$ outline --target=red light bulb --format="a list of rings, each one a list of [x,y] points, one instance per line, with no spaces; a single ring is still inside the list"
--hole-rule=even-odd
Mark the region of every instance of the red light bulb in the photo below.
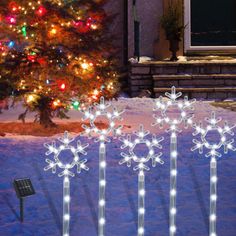
[[[64,83],[60,84],[60,90],[63,91],[65,90],[66,86],[66,85],[67,84]]]
[[[8,23],[12,24],[16,24],[16,18],[13,16],[8,16],[7,19]]]
[[[11,12],[16,13],[19,9],[19,5],[15,2],[10,2],[9,4],[9,8]]]
[[[36,10],[36,14],[41,17],[46,14],[47,11],[45,7],[41,6]]]

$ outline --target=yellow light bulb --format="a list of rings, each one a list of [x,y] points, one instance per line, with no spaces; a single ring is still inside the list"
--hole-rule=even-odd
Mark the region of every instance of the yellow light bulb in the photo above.
[[[50,33],[55,35],[57,32],[57,31],[54,27],[50,32]]]
[[[27,103],[33,102],[35,98],[34,97],[33,95],[29,95],[27,98]]]
[[[82,69],[87,70],[89,68],[89,64],[85,62],[81,64]]]
[[[94,95],[96,96],[100,93],[99,92],[96,88],[94,91]]]

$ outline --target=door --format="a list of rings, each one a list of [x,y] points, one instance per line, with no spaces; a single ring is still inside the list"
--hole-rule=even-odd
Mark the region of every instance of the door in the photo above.
[[[198,51],[220,51],[218,52],[236,51],[236,0],[185,0],[185,23],[186,27],[185,32],[185,52]]]

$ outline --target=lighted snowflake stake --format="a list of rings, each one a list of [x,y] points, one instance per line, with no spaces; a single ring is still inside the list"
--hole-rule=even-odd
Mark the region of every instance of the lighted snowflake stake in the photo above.
[[[156,149],[162,149],[161,142],[165,138],[157,138],[154,135],[151,140],[146,137],[151,133],[144,130],[143,125],[140,125],[139,131],[134,133],[136,137],[133,141],[131,135],[129,135],[125,138],[119,138],[123,143],[120,149],[124,149],[128,148],[128,154],[122,151],[121,156],[124,158],[118,164],[127,164],[128,167],[131,167],[133,161],[135,165],[133,169],[135,171],[139,171],[138,184],[138,236],[143,236],[145,230],[144,225],[145,203],[145,175],[144,171],[150,171],[148,164],[151,160],[152,166],[155,167],[157,163],[164,164],[160,157],[163,156],[161,152],[156,153]],[[144,145],[148,148],[148,154],[140,156],[135,153],[135,149],[139,144]]]
[[[75,147],[70,144],[74,141],[74,138],[70,138],[68,132],[66,131],[63,138],[58,138],[61,144],[57,147],[56,142],[52,142],[51,144],[47,144],[43,145],[49,150],[46,152],[46,156],[53,155],[53,160],[47,158],[46,161],[49,165],[44,168],[45,171],[50,170],[55,174],[58,168],[62,170],[58,175],[60,177],[64,177],[63,186],[63,236],[69,236],[70,209],[70,181],[69,177],[74,177],[75,175],[74,170],[76,166],[76,173],[81,173],[81,169],[87,171],[90,169],[86,166],[87,160],[85,159],[81,160],[79,155],[87,155],[87,152],[84,150],[90,145],[88,144],[82,145],[80,141],[77,141],[77,146]],[[68,163],[63,163],[60,158],[63,151],[70,151],[73,157],[72,161]]]
[[[224,147],[224,153],[227,154],[229,150],[236,151],[236,149],[233,145],[234,141],[235,140],[230,137],[234,135],[233,128],[235,128],[235,125],[230,127],[226,121],[222,128],[220,125],[221,120],[222,122],[222,118],[216,118],[216,113],[212,111],[211,118],[206,118],[207,126],[204,128],[201,122],[199,125],[194,125],[195,132],[192,134],[195,136],[200,135],[200,140],[194,139],[192,140],[195,145],[191,150],[193,151],[198,150],[202,155],[204,148],[209,151],[204,155],[211,158],[210,167],[210,215],[209,219],[210,223],[209,230],[209,236],[216,236],[216,212],[217,190],[217,157],[221,157],[220,149]],[[210,141],[208,135],[211,133],[215,134],[219,136],[219,140],[214,142]]]
[[[82,128],[83,127],[85,129],[85,133],[89,135],[91,138],[93,133],[94,134],[98,137],[94,140],[97,142],[110,142],[110,140],[109,136],[112,135],[116,136],[121,134],[122,125],[116,126],[115,121],[118,120],[122,120],[121,115],[125,111],[118,111],[116,107],[112,106],[112,104],[108,102],[105,102],[105,101],[104,97],[101,97],[100,102],[100,104],[94,104],[96,105],[90,107],[87,111],[84,112],[84,116],[83,121],[89,120],[90,124],[88,127],[87,125],[83,124]],[[102,117],[108,119],[108,126],[109,127],[100,129],[95,123],[96,121],[99,117]]]
[[[153,115],[156,121],[153,125],[159,125],[162,129],[164,125],[167,125],[168,127],[166,131],[171,133],[170,148],[170,154],[171,158],[170,163],[170,206],[169,210],[170,220],[169,224],[170,236],[174,236],[176,232],[176,198],[177,188],[176,190],[177,182],[177,159],[178,155],[177,148],[177,134],[181,132],[180,125],[184,124],[185,129],[194,122],[192,122],[193,114],[188,111],[194,110],[192,106],[196,99],[190,101],[186,95],[183,100],[177,99],[183,96],[181,92],[176,93],[176,88],[173,86],[171,89],[171,93],[166,92],[165,94],[167,98],[163,98],[161,95],[156,101],[154,111],[160,110],[160,117],[155,114]],[[168,113],[172,110],[176,112],[178,116],[171,117]]]
[[[84,113],[83,121],[89,120],[90,124],[89,126],[84,124],[81,126],[85,129],[85,133],[91,138],[94,133],[95,138],[95,142],[100,142],[99,153],[99,187],[98,218],[98,236],[105,236],[105,198],[106,176],[106,147],[105,143],[110,141],[109,135],[117,136],[121,134],[122,125],[117,126],[115,122],[121,120],[122,120],[121,115],[124,111],[118,111],[116,107],[115,107],[110,103],[105,101],[104,97],[101,97],[99,104],[95,104],[95,106],[91,107],[86,111]],[[101,128],[97,127],[96,122],[98,118],[104,118],[108,120],[107,128]]]

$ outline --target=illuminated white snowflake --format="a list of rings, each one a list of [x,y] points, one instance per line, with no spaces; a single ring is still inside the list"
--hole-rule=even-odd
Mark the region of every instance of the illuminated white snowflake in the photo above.
[[[208,123],[206,127],[203,127],[202,123],[198,124],[200,125],[195,124],[194,127],[195,131],[192,136],[195,136],[200,135],[200,140],[194,139],[193,138],[193,143],[196,145],[190,150],[194,151],[198,149],[200,154],[204,153],[203,152],[204,147],[209,151],[206,155],[206,157],[222,157],[221,153],[217,150],[221,149],[221,147],[224,147],[224,153],[228,153],[229,149],[230,150],[236,151],[236,149],[233,145],[234,141],[234,139],[228,137],[235,135],[234,134],[233,130],[236,126],[235,125],[230,127],[227,122],[225,122],[223,127],[219,126],[219,124],[222,120],[222,118],[216,118],[216,113],[212,111],[211,118],[205,118],[206,122]],[[208,140],[208,136],[209,132],[213,132],[218,134],[219,136],[219,140],[215,142],[212,142]]]
[[[87,152],[84,150],[90,145],[88,144],[84,144],[83,146],[79,140],[77,142],[77,147],[72,146],[71,144],[74,140],[74,138],[69,138],[69,134],[66,130],[63,137],[58,139],[62,144],[59,146],[57,146],[55,141],[54,141],[50,144],[44,144],[44,146],[49,150],[46,152],[46,156],[53,154],[53,160],[47,159],[46,158],[46,162],[49,164],[43,169],[47,172],[50,168],[55,175],[57,168],[62,169],[64,170],[62,172],[57,175],[60,177],[65,176],[69,176],[73,177],[76,175],[71,171],[76,165],[77,169],[77,173],[80,173],[82,169],[87,171],[90,169],[86,166],[87,160],[87,159],[80,160],[80,155],[78,154],[87,155]],[[72,153],[73,157],[72,161],[69,163],[63,163],[60,159],[60,153],[64,151],[69,151]]]
[[[155,135],[153,135],[151,140],[145,137],[151,133],[149,131],[145,131],[143,125],[140,125],[139,131],[134,133],[136,137],[132,142],[132,136],[128,134],[126,138],[120,138],[120,139],[123,143],[122,147],[121,145],[121,149],[129,148],[128,149],[128,154],[122,152],[121,155],[124,158],[118,164],[122,164],[126,163],[128,167],[131,167],[132,161],[138,164],[132,168],[136,171],[137,170],[141,171],[146,170],[150,170],[150,168],[145,164],[148,163],[151,159],[152,161],[152,166],[155,167],[157,163],[164,164],[164,160],[161,160],[162,152],[156,153],[155,148],[162,149],[161,142],[165,139],[162,137],[158,138],[157,139]],[[146,156],[140,156],[136,155],[135,150],[136,146],[140,145],[141,144],[145,144],[148,149],[148,152]]]
[[[89,120],[90,124],[89,126],[84,124],[81,126],[85,129],[85,133],[91,138],[92,133],[93,133],[99,137],[95,139],[95,142],[110,142],[109,135],[112,134],[115,136],[121,134],[122,125],[116,126],[115,120],[122,120],[121,115],[124,111],[118,111],[116,107],[115,107],[110,103],[105,101],[104,97],[101,97],[100,102],[100,104],[94,104],[96,105],[91,107],[86,111],[84,112],[84,116],[83,121]],[[101,129],[97,127],[95,123],[98,117],[102,117],[108,119],[108,126],[107,128],[103,128]]]
[[[156,101],[154,111],[160,110],[162,115],[158,116],[155,114],[152,116],[154,117],[156,121],[153,125],[153,126],[158,125],[162,128],[165,122],[169,127],[166,132],[178,132],[182,131],[177,127],[182,123],[184,123],[186,127],[192,124],[192,120],[193,114],[187,113],[189,112],[186,111],[193,110],[192,104],[197,100],[194,99],[190,101],[186,95],[183,100],[178,100],[178,98],[182,96],[181,92],[176,93],[176,88],[173,86],[171,89],[171,93],[166,92],[165,94],[168,99],[164,98],[161,95]],[[175,118],[171,118],[167,113],[172,109],[176,109],[179,113],[179,117]]]

